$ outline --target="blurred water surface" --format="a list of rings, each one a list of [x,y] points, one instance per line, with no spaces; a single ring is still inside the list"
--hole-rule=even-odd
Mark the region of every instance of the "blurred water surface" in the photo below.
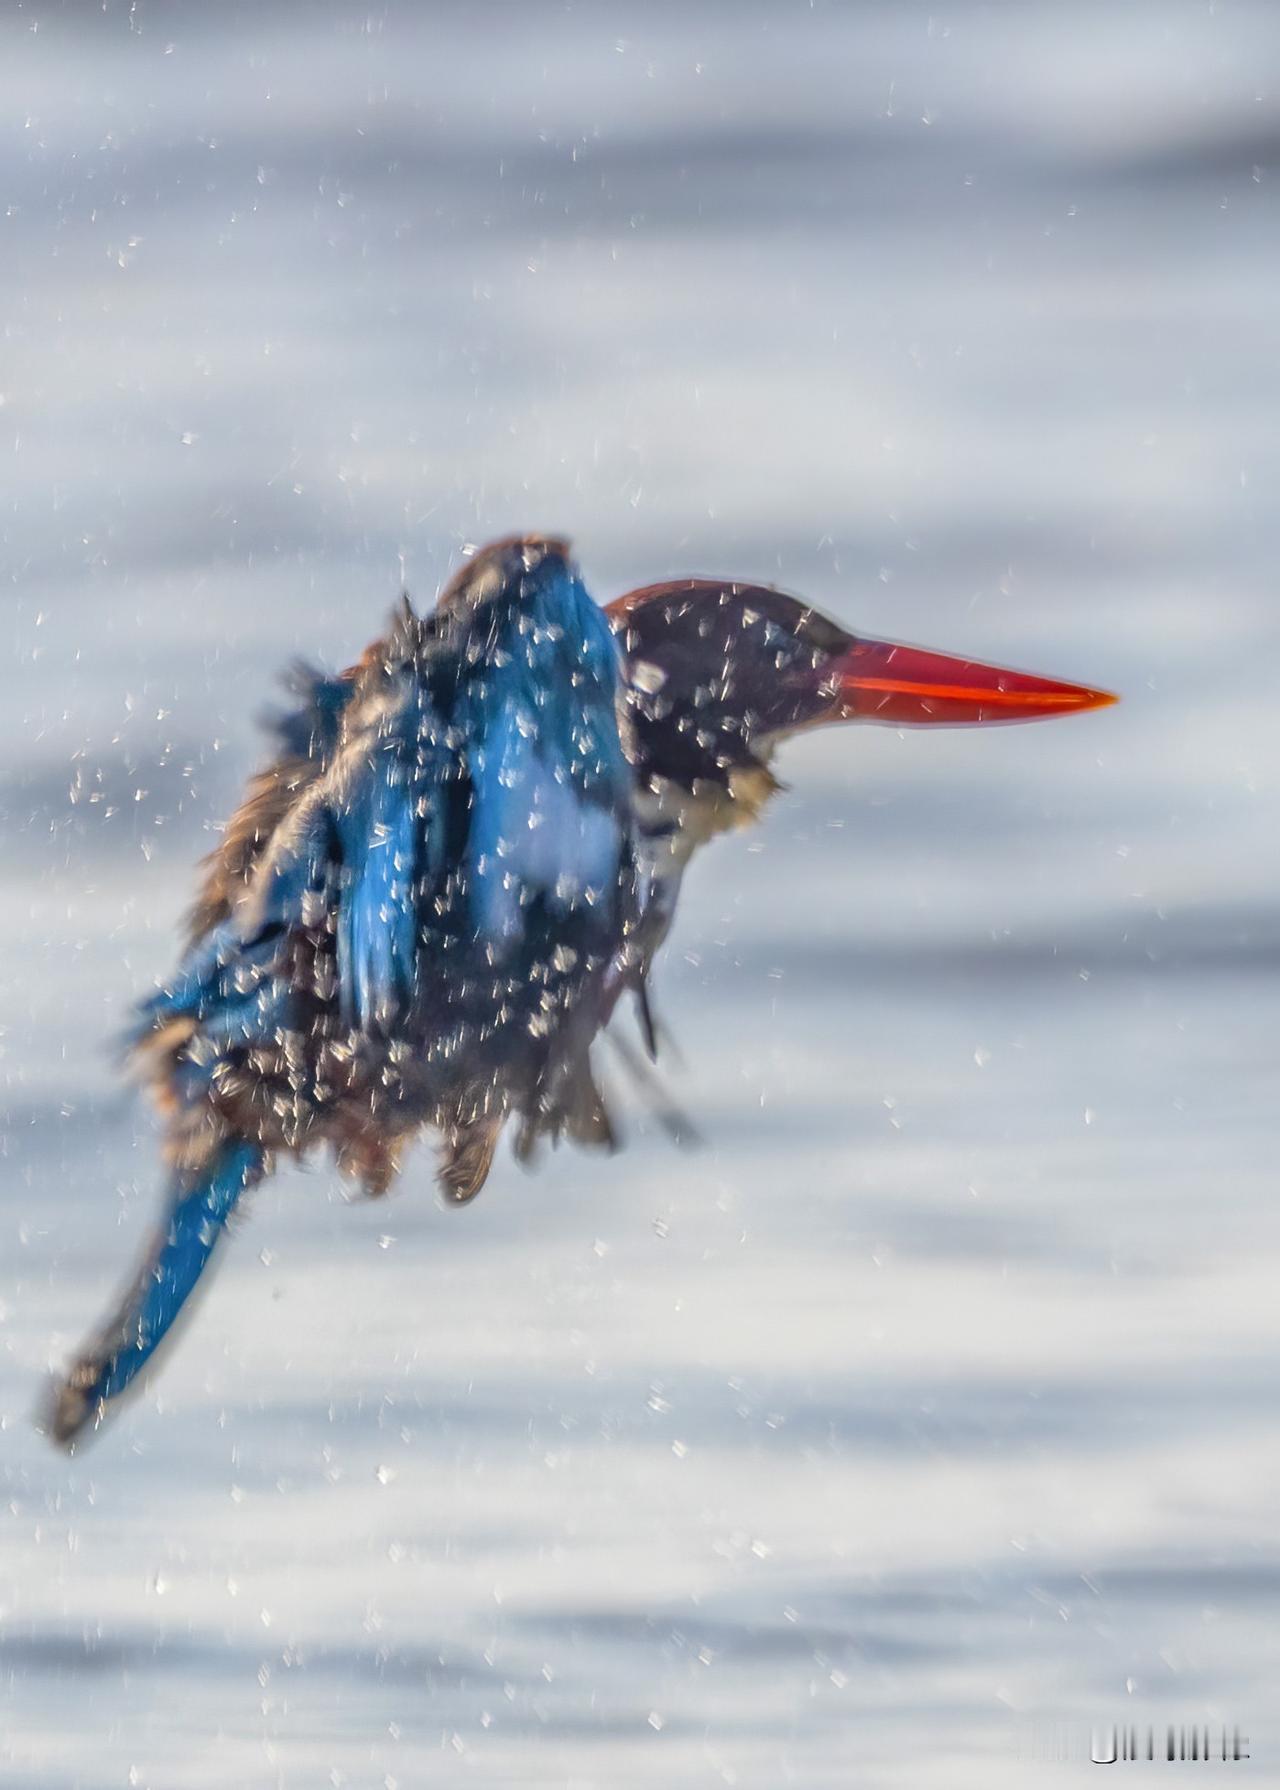
[[[0,522],[8,699],[0,710],[3,1350],[0,1354],[0,1776],[30,1790],[205,1787],[1025,1785],[1027,1723],[1227,1720],[1252,1736],[1252,1780],[1277,1783],[1277,1272],[1274,1105],[1280,993],[1276,478],[1280,468],[1280,16],[1266,4],[1071,4],[121,5],[12,6],[0,18]],[[119,1093],[109,1054],[131,999],[167,969],[192,870],[250,765],[276,667],[298,652],[345,664],[379,625],[402,577],[426,601],[466,543],[525,526],[569,531],[597,595],[691,569],[780,581],[861,627],[1121,688],[1124,706],[1061,726],[962,735],[848,731],[793,749],[790,797],[696,872],[657,990],[707,1148],[681,1156],[639,1115],[617,1161],[561,1153],[531,1180],[505,1162],[475,1209],[440,1212],[423,1152],[392,1202],[347,1208],[321,1168],[264,1190],[165,1374],[92,1450],[65,1462],[28,1425],[38,1381],[97,1314],[149,1218],[158,1181],[148,1117]]]

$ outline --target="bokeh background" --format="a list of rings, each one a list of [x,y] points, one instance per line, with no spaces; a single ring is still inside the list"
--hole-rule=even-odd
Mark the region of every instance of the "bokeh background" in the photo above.
[[[121,4],[10,5],[0,17],[0,643],[0,905],[0,1780],[27,1790],[394,1790],[394,1786],[1020,1786],[1063,1771],[1023,1756],[1053,1723],[1238,1721],[1253,1782],[1280,1783],[1275,1104],[1280,1005],[1276,474],[1280,468],[1280,16],[1243,0],[885,4]],[[405,581],[427,601],[467,543],[526,526],[570,532],[598,597],[685,570],[776,580],[863,628],[1119,688],[1124,706],[1059,725],[968,734],[846,730],[793,749],[788,799],[697,867],[656,991],[681,1055],[668,1070],[706,1145],[678,1153],[634,1104],[629,1149],[611,1162],[563,1151],[529,1179],[505,1159],[474,1209],[440,1211],[423,1150],[391,1202],[349,1207],[321,1165],[265,1188],[167,1370],[94,1447],[67,1462],[31,1430],[36,1393],[125,1273],[159,1186],[149,1116],[120,1090],[110,1055],[131,1001],[167,970],[192,873],[258,750],[254,724],[292,654],[349,663]]]

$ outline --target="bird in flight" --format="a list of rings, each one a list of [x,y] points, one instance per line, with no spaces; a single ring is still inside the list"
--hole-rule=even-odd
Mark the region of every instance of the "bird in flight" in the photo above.
[[[545,1139],[610,1146],[614,1127],[592,1071],[591,1047],[624,993],[634,994],[647,1045],[657,1049],[646,989],[691,853],[720,832],[752,820],[778,786],[769,765],[780,742],[805,729],[858,719],[901,727],[1023,721],[1100,707],[1115,699],[1101,691],[853,635],[801,601],[762,586],[698,578],[652,585],[598,608],[561,540],[530,535],[496,542],[465,562],[424,617],[404,602],[388,631],[344,674],[295,673],[296,707],[276,722],[277,747],[207,862],[176,974],[140,1007],[131,1053],[162,1114],[169,1191],[142,1263],[111,1315],[54,1385],[43,1420],[55,1440],[71,1446],[135,1380],[172,1329],[243,1195],[283,1157],[328,1145],[341,1169],[375,1196],[389,1188],[407,1143],[426,1127],[439,1137],[438,1185],[447,1202],[466,1203],[482,1188],[505,1129],[523,1160]]]

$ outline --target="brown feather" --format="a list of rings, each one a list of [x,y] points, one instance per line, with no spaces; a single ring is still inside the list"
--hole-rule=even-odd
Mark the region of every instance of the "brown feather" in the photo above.
[[[450,1205],[459,1205],[469,1202],[479,1193],[489,1174],[503,1126],[502,1118],[477,1120],[450,1130],[442,1140],[436,1183]]]

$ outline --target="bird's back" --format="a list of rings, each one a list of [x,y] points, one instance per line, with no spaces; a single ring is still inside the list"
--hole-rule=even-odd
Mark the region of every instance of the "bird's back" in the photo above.
[[[326,1138],[372,1186],[382,1182],[397,1139],[424,1122],[440,1127],[466,1161],[487,1163],[503,1120],[517,1114],[526,1148],[545,1132],[604,1140],[609,1128],[587,1067],[587,1050],[600,1022],[601,987],[631,928],[635,901],[631,780],[621,733],[618,654],[606,619],[587,594],[559,542],[503,542],[467,564],[427,619],[407,609],[348,675],[313,687],[309,738],[298,716],[286,723],[285,753],[257,780],[211,866],[189,949],[173,981],[147,1007],[142,1050],[173,1116],[178,1158],[209,1131],[208,1114],[278,1150]]]

